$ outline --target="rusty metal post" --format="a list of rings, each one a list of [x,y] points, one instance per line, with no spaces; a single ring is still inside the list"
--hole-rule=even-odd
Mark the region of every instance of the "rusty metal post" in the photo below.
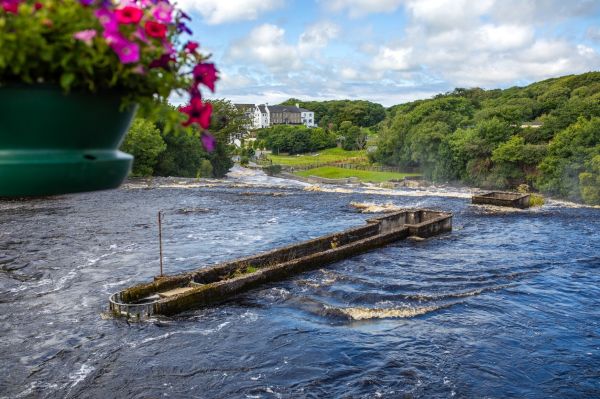
[[[164,276],[163,275],[163,256],[162,235],[162,223],[161,212],[163,212],[159,210],[158,213],[158,217],[159,237],[160,259],[160,277]]]

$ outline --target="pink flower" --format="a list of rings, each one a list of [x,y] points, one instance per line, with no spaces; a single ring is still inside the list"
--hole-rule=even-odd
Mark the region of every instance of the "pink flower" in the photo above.
[[[217,71],[213,63],[200,63],[194,67],[193,72],[194,79],[196,83],[201,83],[208,87],[213,93],[215,89],[215,82],[218,78],[217,75]]]
[[[115,52],[119,58],[120,62],[124,64],[135,63],[139,61],[140,57],[140,49],[138,44],[129,41],[122,36],[118,33],[114,32],[104,32],[104,37],[109,45]]]
[[[137,24],[141,19],[143,15],[143,11],[139,8],[134,6],[127,6],[116,10],[115,13],[116,19],[119,24]]]
[[[215,149],[216,143],[216,139],[211,134],[204,132],[201,135],[201,141],[206,151],[211,152]]]
[[[191,99],[189,106],[184,107],[180,108],[180,112],[187,114],[189,117],[187,121],[183,123],[183,126],[188,126],[194,123],[199,124],[202,128],[206,129],[210,126],[210,122],[212,111],[212,105],[209,103],[203,104],[202,100],[198,96]]]
[[[152,14],[157,21],[163,23],[168,24],[172,22],[172,15],[173,7],[166,2],[162,1],[157,4],[157,5],[154,9]]]
[[[73,36],[76,40],[79,40],[85,42],[88,46],[92,44],[92,40],[96,37],[98,31],[91,29],[87,30],[83,30],[75,33]]]
[[[95,15],[98,19],[100,23],[103,27],[105,31],[110,31],[114,32],[118,30],[118,23],[115,14],[110,10],[106,8],[99,8],[95,13]]]

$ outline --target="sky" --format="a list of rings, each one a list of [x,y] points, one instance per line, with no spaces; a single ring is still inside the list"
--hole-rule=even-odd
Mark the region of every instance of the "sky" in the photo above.
[[[524,85],[547,78],[600,70],[600,0],[208,0],[179,0],[178,4],[193,17],[191,38],[199,42],[204,53],[210,53],[221,75],[214,98],[225,98],[237,103],[278,103],[292,97],[307,100],[364,99],[388,106],[429,97],[460,87],[502,88]]]

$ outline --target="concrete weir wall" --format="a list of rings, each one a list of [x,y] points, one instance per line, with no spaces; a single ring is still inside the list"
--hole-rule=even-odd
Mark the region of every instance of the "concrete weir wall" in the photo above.
[[[138,285],[124,290],[111,297],[111,310],[116,305],[121,315],[123,307],[132,306],[139,306],[139,302],[153,295],[184,287],[181,292],[153,301],[148,314],[154,313],[168,315],[221,301],[239,293],[269,282],[278,281],[308,270],[314,269],[411,236],[426,238],[452,229],[452,214],[428,210],[407,210],[368,220],[366,225],[280,248],[274,250],[177,275],[157,278],[151,283]]]
[[[491,192],[479,195],[474,195],[472,198],[472,203],[475,204],[490,205],[519,208],[524,209],[530,207],[530,194],[526,194],[505,192]]]

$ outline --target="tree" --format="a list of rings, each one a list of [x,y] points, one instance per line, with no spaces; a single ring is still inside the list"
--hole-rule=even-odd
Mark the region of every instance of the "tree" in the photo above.
[[[557,134],[549,144],[547,156],[540,162],[539,169],[543,173],[538,180],[539,187],[545,191],[575,200],[581,200],[580,173],[591,173],[585,169],[588,164],[593,174],[595,163],[591,160],[600,153],[600,118],[587,119],[580,117],[576,122]],[[589,176],[584,174],[583,179],[586,183],[590,182]]]
[[[587,203],[593,205],[600,205],[600,155],[596,155],[586,162],[586,171],[579,174],[579,179],[582,199]],[[600,153],[600,149],[596,152]]]
[[[154,173],[154,169],[158,159],[159,155],[163,153],[167,148],[166,144],[161,136],[159,129],[150,121],[140,118],[136,118],[133,122],[131,127],[121,147],[121,150],[130,153],[134,156],[134,161],[131,173],[135,176],[150,176]]]

